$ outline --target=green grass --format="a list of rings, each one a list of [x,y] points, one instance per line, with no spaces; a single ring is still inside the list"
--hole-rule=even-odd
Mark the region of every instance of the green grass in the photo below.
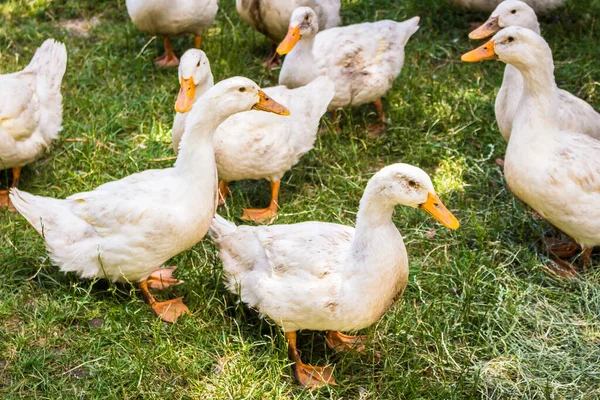
[[[461,64],[460,55],[479,44],[467,41],[468,21],[483,21],[488,15],[467,13],[439,0],[345,0],[343,6],[344,24],[421,15],[421,28],[408,43],[404,70],[383,102],[392,122],[384,138],[368,140],[364,128],[376,119],[371,105],[345,111],[342,134],[323,133],[312,150],[282,181],[280,224],[316,220],[353,224],[361,193],[369,177],[383,165],[400,161],[419,165],[431,174],[442,198],[463,224],[458,232],[449,232],[419,210],[397,208],[395,222],[405,238],[410,257],[410,281],[401,301],[366,333],[372,338],[366,355],[338,355],[326,349],[322,332],[305,332],[298,338],[305,362],[334,364],[338,385],[316,391],[304,390],[294,383],[280,329],[242,305],[223,288],[221,264],[209,239],[171,260],[186,283],[162,296],[183,295],[193,314],[171,326],[158,321],[132,286],[78,280],[74,275],[64,275],[48,261],[42,240],[22,217],[0,210],[0,397],[6,398],[72,399],[141,398],[275,399],[280,398],[386,399],[399,398],[600,398],[600,269],[594,267],[577,279],[565,280],[546,275],[540,241],[553,228],[537,219],[509,193],[494,159],[503,156],[505,145],[495,125],[493,103],[503,70],[502,63]],[[171,155],[170,135],[177,84],[176,72],[156,70],[151,61],[162,50],[157,39],[141,51],[150,38],[137,31],[128,19],[124,1],[10,0],[0,5],[0,73],[22,69],[44,38],[53,37],[66,43],[70,60],[63,84],[64,118],[62,137],[45,156],[24,169],[21,188],[34,193],[61,198],[141,170],[171,166],[172,161],[154,161]],[[599,108],[600,6],[596,0],[571,1],[553,16],[541,18],[543,33],[554,50],[557,83]],[[270,74],[260,66],[269,49],[268,41],[239,20],[231,0],[222,2],[217,20],[204,39],[203,48],[210,58],[216,80],[244,74],[266,87],[277,83],[277,70]],[[219,212],[239,222],[242,207],[266,204],[270,195],[267,182],[234,182],[233,196]],[[60,20],[96,16],[101,21],[86,39],[59,29]],[[191,38],[175,40],[178,55],[192,44]],[[10,174],[0,171],[0,188],[10,184]]]

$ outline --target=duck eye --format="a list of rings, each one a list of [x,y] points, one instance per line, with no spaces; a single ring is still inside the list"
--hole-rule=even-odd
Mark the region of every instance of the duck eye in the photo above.
[[[517,10],[515,9],[514,8],[511,12],[512,14],[516,14]]]
[[[307,15],[309,14],[305,15],[304,20],[307,21],[309,20],[309,15]]]
[[[511,36],[510,35],[507,39],[507,42],[510,43],[514,41],[514,38]]]
[[[247,89],[244,87],[240,87],[239,90],[239,92],[243,92]]]
[[[417,185],[417,183],[413,180],[409,180],[408,182],[409,186],[414,187],[418,186]]]

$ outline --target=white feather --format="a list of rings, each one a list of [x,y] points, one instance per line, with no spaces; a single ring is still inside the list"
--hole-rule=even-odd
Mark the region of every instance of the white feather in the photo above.
[[[404,63],[404,49],[408,40],[418,30],[419,16],[403,22],[397,22],[388,20],[371,23],[364,23],[328,29],[310,37],[303,36],[284,60],[279,79],[280,84],[293,88],[306,85],[319,76],[327,76],[335,83],[336,93],[328,108],[330,111],[349,105],[359,105],[375,101],[380,98],[389,90],[400,73]],[[306,8],[296,9],[295,14],[304,12]]]
[[[32,162],[45,151],[51,141],[58,138],[58,134],[62,128],[62,96],[60,90],[62,79],[66,69],[67,57],[66,49],[64,44],[48,38],[37,50],[29,65],[21,71],[0,76],[0,169],[21,167]]]

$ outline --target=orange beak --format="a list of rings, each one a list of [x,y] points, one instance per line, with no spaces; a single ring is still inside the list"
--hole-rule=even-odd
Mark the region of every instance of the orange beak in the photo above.
[[[187,79],[181,78],[181,85],[180,89],[175,105],[175,110],[180,113],[184,113],[188,111],[192,108],[194,100],[196,88],[192,78]]]
[[[299,30],[299,26],[294,27],[289,27],[287,35],[284,39],[279,45],[276,50],[278,54],[283,55],[289,53],[300,39],[301,36]]]
[[[258,92],[260,100],[251,109],[256,110],[262,111],[271,112],[276,114],[285,116],[290,115],[290,111],[285,107],[267,96],[261,89]]]
[[[494,42],[495,41],[491,40],[483,45],[469,52],[462,55],[461,60],[464,62],[476,62],[480,61],[497,59],[499,57],[495,54],[494,47]]]
[[[468,37],[471,39],[484,39],[495,34],[502,29],[499,25],[499,16],[494,16],[496,17],[491,17],[482,25],[473,31],[469,33]]]
[[[419,207],[427,212],[444,226],[450,229],[455,230],[460,226],[459,222],[456,218],[444,205],[438,197],[438,196],[430,192],[429,191],[427,201]]]

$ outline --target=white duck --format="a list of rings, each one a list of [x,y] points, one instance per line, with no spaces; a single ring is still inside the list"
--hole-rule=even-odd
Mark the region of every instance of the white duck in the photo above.
[[[206,55],[202,50],[194,49],[189,49],[182,55],[180,64],[178,70],[178,76],[180,84],[180,89],[175,106],[176,113],[172,129],[172,145],[177,156],[179,149],[178,147],[185,128],[185,122],[194,103],[198,99],[209,89],[214,85],[214,81],[209,61]]]
[[[250,111],[237,114],[229,118],[219,126],[214,137],[215,156],[220,182],[219,186],[222,202],[229,192],[228,182],[249,179],[268,179],[271,183],[271,200],[269,206],[263,209],[244,209],[243,219],[258,222],[272,221],[277,216],[280,181],[284,174],[299,162],[302,155],[312,149],[318,130],[319,122],[335,92],[333,83],[328,77],[321,77],[302,88],[292,89],[280,86],[263,89],[266,94],[289,106],[291,113],[290,117],[264,113],[257,111]],[[212,75],[209,64],[202,52],[198,50],[189,50],[184,55],[180,66],[181,86],[175,108],[179,111],[176,115],[172,133],[173,147],[177,155],[183,125],[188,112],[194,103],[194,96],[212,85]],[[190,67],[187,75],[182,71],[185,64]],[[198,57],[187,57],[190,52],[194,55],[202,54],[198,61]],[[193,78],[182,78],[193,74]]]
[[[504,0],[448,0],[453,4],[460,7],[477,11],[491,12]],[[533,8],[537,13],[545,13],[564,4],[567,0],[525,0],[525,2]]]
[[[507,147],[504,169],[506,182],[513,193],[555,226],[573,238],[584,250],[584,265],[588,265],[592,247],[600,245],[600,141],[578,132],[561,131],[558,117],[559,95],[554,78],[552,53],[547,43],[536,33],[523,27],[508,27],[496,34],[489,42],[470,53],[470,57],[483,60],[497,58],[516,67],[523,75],[524,89],[512,127],[511,137]]]
[[[470,39],[482,39],[491,36],[505,27],[514,26],[519,26],[530,29],[540,35],[539,24],[534,10],[524,2],[517,0],[505,0],[493,11],[487,22],[469,34]],[[600,140],[600,115],[589,104],[570,93],[558,88],[558,118],[560,129],[566,131],[580,132],[596,138]],[[523,79],[518,69],[508,63],[505,68],[503,83],[496,98],[495,107],[496,119],[501,133],[505,140],[509,140],[513,122],[524,88]]]
[[[273,49],[265,62],[265,66],[269,67],[281,63],[276,50],[277,44],[284,39],[292,13],[297,7],[306,6],[311,8],[316,12],[321,29],[326,29],[337,26],[341,23],[340,11],[341,5],[340,0],[236,0],[236,8],[242,20],[252,26],[252,28],[265,35],[272,41]]]
[[[371,131],[381,131],[387,118],[384,113],[381,98],[390,88],[404,65],[404,47],[411,36],[418,30],[419,17],[415,17],[403,22],[387,20],[370,23],[364,23],[334,28],[319,32],[319,22],[316,14],[310,7],[300,7],[295,10],[292,15],[287,36],[277,49],[279,54],[287,54],[283,64],[279,79],[280,84],[293,88],[305,85],[319,76],[326,75],[334,81],[336,93],[328,109],[332,111],[350,105],[356,106],[372,102],[375,106],[382,123],[371,127]]]
[[[219,126],[214,138],[215,155],[220,182],[220,192],[224,197],[229,191],[228,182],[249,179],[268,179],[271,185],[271,198],[269,206],[263,209],[244,209],[242,219],[258,222],[272,222],[277,215],[280,184],[282,176],[299,162],[302,155],[311,150],[316,139],[321,116],[325,113],[328,105],[336,92],[333,83],[328,77],[320,77],[307,85],[296,89],[289,89],[284,86],[273,87],[263,89],[267,95],[289,106],[291,116],[287,117],[250,111],[232,116]]]
[[[366,338],[343,335],[340,331],[356,331],[374,324],[401,296],[408,279],[408,258],[402,237],[391,219],[396,205],[422,208],[450,229],[458,229],[459,223],[438,198],[428,175],[419,168],[405,164],[393,164],[382,169],[371,178],[361,199],[355,228],[331,223],[309,222],[286,225],[262,226],[237,226],[216,214],[210,229],[210,235],[218,244],[229,291],[240,295],[243,302],[265,315],[281,326],[288,341],[288,350],[296,377],[301,384],[312,387],[334,382],[330,369],[303,364],[296,348],[296,331],[303,329],[327,330],[327,345],[337,350],[360,349]]]
[[[203,31],[213,23],[218,10],[218,0],[126,0],[126,4],[129,15],[134,25],[141,31],[156,36],[164,36],[164,42],[165,54],[157,58],[154,62],[160,67],[174,67],[178,65],[179,61],[173,51],[169,37],[192,33],[195,37],[195,45],[198,50],[201,46]]]
[[[12,187],[17,187],[22,167],[32,162],[46,150],[51,141],[58,138],[58,134],[62,128],[62,97],[60,89],[63,76],[66,70],[67,54],[64,44],[48,38],[37,50],[29,65],[21,71],[0,76],[0,169],[12,169],[13,175]],[[9,205],[8,190],[2,190],[0,194],[0,207],[5,207]]]
[[[237,77],[220,82],[198,100],[188,119],[178,158],[173,168],[144,171],[100,186],[93,191],[75,194],[63,200],[33,195],[16,189],[11,190],[10,197],[15,207],[44,238],[52,261],[64,272],[74,271],[82,278],[104,278],[120,282],[138,282],[146,300],[157,315],[169,322],[175,321],[180,314],[189,311],[180,298],[158,303],[149,292],[148,287],[166,287],[179,282],[170,276],[171,270],[156,269],[173,256],[191,247],[203,238],[215,213],[217,198],[217,178],[212,141],[215,130],[229,116],[252,108],[281,113],[288,110],[267,98],[255,83],[246,78]]]

